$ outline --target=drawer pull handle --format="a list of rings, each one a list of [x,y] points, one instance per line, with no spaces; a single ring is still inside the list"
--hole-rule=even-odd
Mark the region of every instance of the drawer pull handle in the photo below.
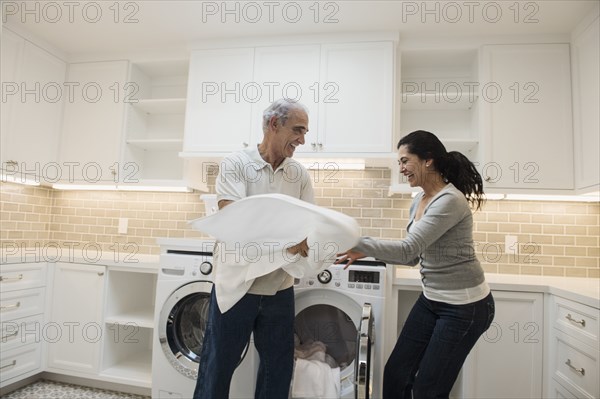
[[[580,320],[576,320],[572,318],[571,314],[568,314],[564,317],[571,322],[576,324],[580,324],[583,327],[585,327],[586,324],[585,319]]]
[[[0,310],[2,310],[18,308],[20,307],[20,302],[18,302],[12,305],[0,306]]]
[[[13,360],[11,363],[4,366],[0,367],[0,370],[4,370],[3,369],[15,366],[17,362],[16,360]]]
[[[8,339],[13,337],[17,336],[19,332],[18,329],[17,330],[11,333],[4,336],[2,336],[1,341],[4,342]]]
[[[583,377],[585,374],[585,369],[583,368],[577,368],[571,364],[571,360],[569,359],[566,360],[565,364],[574,371],[582,375]]]
[[[18,281],[23,279],[23,274],[20,274],[16,277],[8,277],[0,276],[0,282],[7,281]]]

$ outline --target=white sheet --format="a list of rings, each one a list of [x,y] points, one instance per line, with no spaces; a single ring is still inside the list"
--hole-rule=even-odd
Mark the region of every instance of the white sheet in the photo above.
[[[295,363],[292,386],[292,398],[317,398],[338,399],[340,396],[340,367],[332,368],[326,363],[316,360],[309,360],[298,358]]]
[[[216,238],[220,242],[215,247],[219,260],[216,270],[215,284],[217,300],[221,312],[226,312],[245,295],[255,279],[280,268],[296,278],[317,274],[334,262],[337,253],[350,249],[358,242],[360,231],[357,221],[348,216],[283,194],[265,194],[252,196],[234,202],[214,214],[190,222],[193,228]],[[293,256],[286,252],[288,248],[300,242],[308,237],[309,252],[307,257]]]

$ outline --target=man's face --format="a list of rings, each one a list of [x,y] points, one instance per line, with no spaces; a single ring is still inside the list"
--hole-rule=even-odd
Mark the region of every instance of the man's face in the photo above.
[[[275,148],[277,148],[281,156],[292,157],[294,154],[296,147],[305,143],[305,135],[308,131],[308,116],[303,110],[291,110],[288,115],[288,118],[283,125],[278,120],[275,130],[274,141],[275,139]]]

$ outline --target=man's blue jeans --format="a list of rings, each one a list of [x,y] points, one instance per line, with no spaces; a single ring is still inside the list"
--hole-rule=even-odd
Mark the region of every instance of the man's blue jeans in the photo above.
[[[486,298],[474,303],[463,305],[454,305],[428,300],[422,293],[411,311],[394,349],[385,366],[383,388],[383,398],[390,399],[415,398],[448,398],[455,381],[466,358],[478,339],[491,326],[495,313],[495,304],[491,293]]]
[[[212,289],[208,322],[201,352],[197,382],[193,399],[227,399],[229,395],[230,385],[233,374],[251,334],[254,333],[254,342],[260,358],[255,397],[267,399],[288,397],[293,370],[294,334],[295,303],[293,287],[278,292],[272,296],[247,294],[223,315],[217,305],[214,287]],[[248,392],[248,398],[253,393]]]

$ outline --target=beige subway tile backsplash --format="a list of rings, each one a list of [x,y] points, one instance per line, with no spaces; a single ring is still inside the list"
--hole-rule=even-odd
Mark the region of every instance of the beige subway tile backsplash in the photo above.
[[[162,237],[185,238],[207,238],[202,233],[192,230],[186,222],[204,216],[204,205],[198,192],[182,193],[58,191],[47,188],[31,187],[2,183],[0,187],[0,239],[3,249],[53,246],[81,248],[86,245],[98,247],[110,253],[118,251],[131,256],[138,254],[158,254],[159,250],[156,239]],[[488,201],[481,211],[474,213],[474,237],[476,253],[487,273],[502,273],[600,278],[599,204],[526,201]],[[392,240],[404,238],[412,199],[409,194],[387,196],[390,173],[388,168],[368,168],[363,171],[340,171],[333,175],[324,171],[311,171],[317,204],[336,210],[357,219],[363,235]],[[518,237],[518,251],[505,254],[504,243],[506,234]],[[118,218],[128,218],[128,235],[117,234]],[[214,175],[209,186],[214,191]]]

